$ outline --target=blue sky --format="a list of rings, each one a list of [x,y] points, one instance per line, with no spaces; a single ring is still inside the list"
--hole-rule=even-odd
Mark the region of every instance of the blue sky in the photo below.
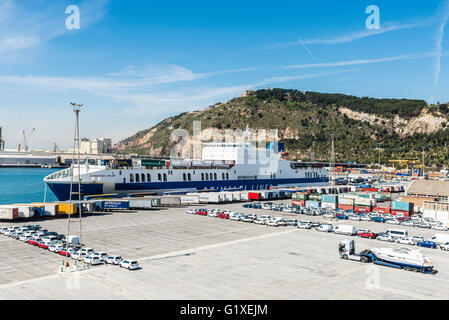
[[[81,134],[86,137],[110,137],[116,142],[178,113],[195,110],[239,96],[247,89],[275,87],[324,92],[336,92],[363,96],[425,99],[429,103],[449,101],[449,29],[446,25],[449,17],[449,0],[439,1],[310,1],[306,0],[284,1],[173,1],[67,0],[0,0],[0,124],[3,128],[8,148],[15,148],[22,140],[22,130],[37,128],[30,145],[35,148],[50,148],[53,143],[70,148],[73,128],[73,119],[69,101],[83,103]],[[67,5],[77,5],[80,9],[80,30],[66,30],[65,23],[68,16],[65,12]],[[377,5],[380,11],[380,30],[366,29],[365,22],[369,15],[364,11],[368,5]]]

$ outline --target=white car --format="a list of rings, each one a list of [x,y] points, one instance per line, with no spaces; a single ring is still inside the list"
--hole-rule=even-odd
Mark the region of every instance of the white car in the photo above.
[[[349,216],[350,221],[351,220],[360,221],[361,219],[361,217],[360,216],[356,214],[353,214]]]
[[[23,235],[19,237],[19,240],[24,242],[28,242],[27,241],[32,239],[32,238],[31,236],[27,236],[23,234]]]
[[[394,241],[393,237],[392,237],[389,235],[383,234],[381,234],[377,236],[376,240],[383,241],[393,242]]]
[[[258,224],[262,224],[260,225],[266,224],[266,221],[268,220],[264,219],[258,218],[254,220],[253,223]]]
[[[97,256],[89,255],[87,255],[84,259],[85,262],[90,264],[93,265],[98,265],[103,263],[101,259]]]
[[[267,226],[271,226],[278,227],[279,225],[278,221],[274,219],[271,219],[267,221],[266,224]]]
[[[94,250],[91,248],[82,248],[81,251],[81,253],[88,255],[90,255],[94,253]]]
[[[107,264],[112,264],[116,265],[120,264],[120,263],[122,260],[121,256],[117,255],[112,255],[110,256],[109,256],[103,261]]]
[[[129,270],[134,270],[139,269],[139,266],[137,261],[135,260],[122,260],[119,265],[123,268],[127,268]]]
[[[424,238],[421,236],[420,236],[414,235],[416,236],[412,236],[411,238],[415,243],[424,241]]]
[[[243,222],[254,222],[254,221],[257,217],[256,215],[252,214],[247,214],[249,215],[245,215],[242,219]]]
[[[441,224],[436,224],[431,227],[433,229],[442,231],[446,231],[449,229],[446,226],[446,225],[439,223]]]
[[[327,214],[326,212],[323,216],[323,217],[328,218],[334,218],[335,217],[333,213],[329,212]]]
[[[185,213],[192,214],[196,214],[196,210],[194,209],[189,209],[185,211],[187,212]]]
[[[449,249],[449,242],[445,242],[447,243],[441,244],[439,245],[440,249],[446,251],[448,251]]]
[[[240,221],[241,219],[240,215],[236,213],[233,214],[229,216],[231,217],[228,219],[235,221]]]
[[[396,219],[392,218],[394,219],[388,219],[384,222],[386,223],[391,224],[396,224],[396,225],[400,224],[400,221]]]
[[[206,214],[210,217],[218,217],[218,211],[211,210],[211,211]]]
[[[105,261],[103,260],[107,259],[108,256],[106,252],[95,252],[90,256],[97,257],[102,261]]]
[[[312,222],[302,221],[300,222],[298,222],[297,227],[301,229],[311,229],[313,225]]]
[[[317,231],[324,232],[332,232],[333,228],[332,224],[321,224],[315,228]]]
[[[412,228],[415,224],[412,220],[402,220],[400,224],[404,226],[412,226]]]
[[[402,244],[415,245],[416,242],[412,239],[408,237],[401,237],[396,239],[396,242]]]
[[[80,252],[80,249],[79,251],[72,254],[71,257],[76,260],[81,260],[81,257],[84,261],[87,256],[87,254]]]
[[[361,216],[360,214],[360,219],[363,221],[369,221],[371,220],[369,215],[367,214],[362,214]]]
[[[54,245],[50,245],[48,248],[49,251],[51,252],[58,253],[59,251],[64,249],[64,247],[62,245],[58,244]]]

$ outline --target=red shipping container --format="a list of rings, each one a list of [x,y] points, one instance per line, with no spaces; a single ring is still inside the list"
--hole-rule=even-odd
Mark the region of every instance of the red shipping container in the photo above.
[[[357,206],[353,209],[357,212],[371,212],[371,207],[363,207]]]
[[[292,205],[298,205],[305,206],[305,201],[303,200],[292,200]]]
[[[378,188],[371,188],[363,187],[362,186],[361,191],[363,191],[378,192]]]
[[[374,211],[382,213],[390,213],[391,211],[392,210],[388,207],[376,207],[372,210]]]
[[[260,198],[260,193],[254,192],[249,192],[248,195],[248,199],[255,200],[259,200]]]
[[[397,210],[392,209],[391,212],[391,214],[395,215],[404,216],[410,216],[411,214],[411,213],[407,211]]]
[[[344,211],[349,210],[354,210],[354,206],[352,205],[338,204],[338,208],[344,210]]]

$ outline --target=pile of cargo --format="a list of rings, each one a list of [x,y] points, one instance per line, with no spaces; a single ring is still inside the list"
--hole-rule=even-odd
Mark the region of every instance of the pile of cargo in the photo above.
[[[409,216],[413,214],[414,208],[413,203],[400,201],[391,201],[391,194],[384,195],[370,191],[364,191],[362,192],[352,192],[340,194],[317,194],[301,192],[294,193],[292,196],[292,205],[300,205],[309,208],[323,208],[340,209],[345,211],[352,210],[359,213],[366,212],[390,213],[394,215]]]

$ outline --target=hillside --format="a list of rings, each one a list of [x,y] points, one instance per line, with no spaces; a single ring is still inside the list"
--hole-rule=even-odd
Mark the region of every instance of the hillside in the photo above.
[[[244,129],[248,123],[252,129],[278,129],[280,141],[284,142],[292,159],[310,160],[312,152],[312,146],[315,141],[315,159],[327,161],[330,156],[330,147],[333,135],[335,140],[336,161],[356,161],[360,163],[377,163],[379,142],[381,146],[382,162],[398,158],[420,158],[423,147],[430,164],[437,166],[449,166],[449,153],[446,149],[449,133],[447,126],[449,115],[448,104],[428,105],[424,100],[362,98],[340,94],[329,94],[279,89],[266,90],[249,91],[242,97],[232,99],[225,103],[220,103],[200,111],[182,113],[174,117],[167,118],[152,128],[142,131],[118,143],[115,148],[118,153],[130,152],[155,156],[167,156],[173,144],[169,142],[170,133],[173,129],[182,128],[192,132],[192,122],[198,120],[202,121],[202,129],[214,127],[220,130],[239,128]]]

